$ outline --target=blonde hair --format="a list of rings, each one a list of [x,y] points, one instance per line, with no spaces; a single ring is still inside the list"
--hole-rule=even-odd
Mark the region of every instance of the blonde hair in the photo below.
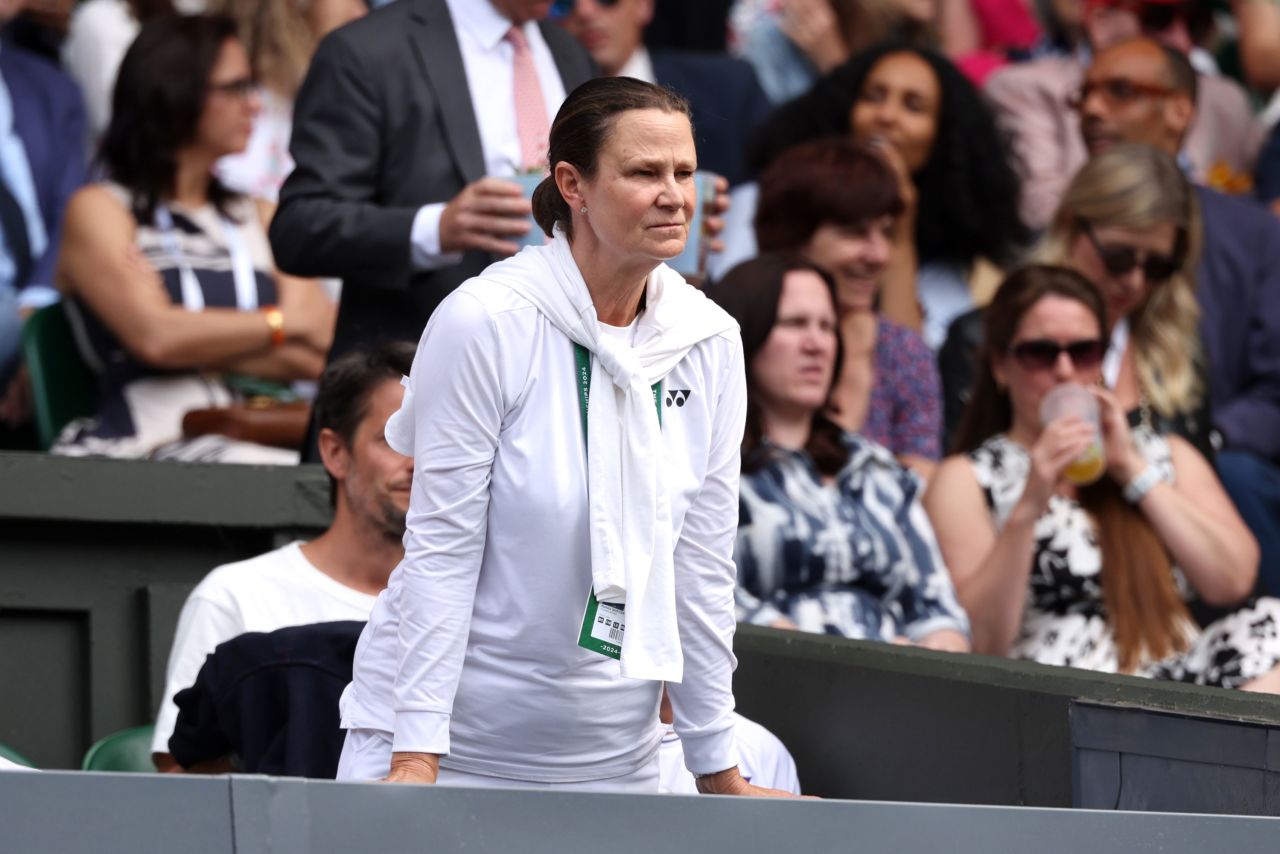
[[[1202,352],[1197,328],[1201,312],[1195,294],[1194,270],[1200,252],[1201,228],[1198,204],[1190,185],[1177,163],[1166,153],[1147,145],[1123,143],[1091,159],[1074,177],[1036,254],[1045,263],[1071,264],[1072,248],[1081,234],[1083,222],[1091,227],[1113,227],[1139,230],[1166,224],[1175,225],[1184,253],[1181,266],[1169,281],[1151,285],[1147,299],[1129,315],[1130,336],[1138,382],[1147,401],[1154,410],[1166,418],[1195,409],[1204,393],[1198,369]]]
[[[294,98],[304,77],[317,44],[317,40],[306,17],[307,0],[211,0],[208,11],[228,14],[236,21],[238,32],[248,54],[254,77],[267,88],[290,100]]]

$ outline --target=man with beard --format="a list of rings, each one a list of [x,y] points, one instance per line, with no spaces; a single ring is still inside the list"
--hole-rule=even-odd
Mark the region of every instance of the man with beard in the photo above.
[[[255,558],[217,567],[189,595],[180,615],[168,665],[165,690],[152,746],[156,767],[163,771],[181,771],[168,751],[178,712],[173,695],[194,682],[207,656],[217,645],[246,632],[268,632],[288,626],[343,620],[367,620],[376,598],[403,556],[402,544],[414,461],[391,450],[382,434],[387,420],[404,398],[400,379],[409,372],[414,354],[414,345],[396,341],[372,351],[354,350],[331,363],[322,375],[314,407],[320,456],[330,479],[334,519],[325,533],[308,543],[295,542]]]

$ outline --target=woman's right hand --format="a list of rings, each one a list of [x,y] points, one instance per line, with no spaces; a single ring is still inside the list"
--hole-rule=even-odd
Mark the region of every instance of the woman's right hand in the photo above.
[[[304,343],[321,353],[327,353],[332,342],[336,312],[333,304],[316,282],[308,280],[295,280],[290,282],[280,281],[280,299],[279,308],[283,316],[285,337],[289,340]]]
[[[903,212],[900,218],[913,223],[918,203],[918,191],[911,173],[897,148],[884,137],[877,136],[871,138],[870,143],[893,172],[897,182],[900,197],[903,203]],[[914,241],[914,233],[910,233],[908,238]]]
[[[1094,426],[1079,417],[1072,416],[1056,420],[1044,427],[1039,437],[1030,450],[1030,464],[1027,482],[1019,503],[1033,520],[1044,513],[1050,499],[1057,491],[1062,480],[1062,473],[1071,463],[1083,455],[1086,449],[1098,438]]]
[[[434,784],[438,776],[439,754],[408,752],[394,752],[392,756],[390,772],[387,777],[383,778],[383,782],[421,784]]]

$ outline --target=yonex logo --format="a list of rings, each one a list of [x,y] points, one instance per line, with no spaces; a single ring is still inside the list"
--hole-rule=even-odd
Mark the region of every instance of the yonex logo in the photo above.
[[[686,402],[691,394],[691,390],[672,389],[667,391],[665,400],[667,408],[673,406],[682,407]]]

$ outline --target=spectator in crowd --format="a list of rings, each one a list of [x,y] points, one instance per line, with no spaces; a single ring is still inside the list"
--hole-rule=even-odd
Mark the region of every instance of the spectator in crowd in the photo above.
[[[356,350],[328,365],[321,379],[315,403],[322,461],[330,481],[334,515],[330,527],[314,541],[293,543],[256,557],[216,568],[190,594],[181,612],[167,668],[164,698],[158,713],[152,750],[160,770],[180,770],[168,752],[178,713],[173,696],[194,683],[207,655],[223,642],[247,632],[269,632],[282,627],[338,620],[366,620],[380,591],[403,556],[402,540],[412,478],[412,460],[389,448],[383,427],[404,398],[400,379],[411,369],[414,345],[395,341],[371,351]]]
[[[744,782],[738,771],[732,720],[733,544],[741,433],[746,402],[740,341],[733,320],[661,262],[683,251],[695,200],[696,155],[687,104],[672,91],[626,77],[584,83],[568,96],[550,131],[550,175],[533,194],[539,225],[552,241],[495,264],[444,301],[422,336],[405,402],[386,427],[392,446],[416,458],[404,562],[371,616],[341,709],[347,735],[338,778],[483,786],[523,783],[619,791],[657,791],[659,731],[654,720],[665,681],[690,769],[703,793],[781,795]],[[582,626],[577,643],[565,637],[565,626]]]
[[[101,156],[110,180],[80,190],[69,202],[57,284],[79,309],[91,360],[100,372],[101,406],[97,417],[70,424],[53,449],[59,453],[134,457],[152,456],[232,461],[296,462],[296,452],[217,437],[183,440],[182,420],[188,410],[229,405],[236,398],[226,374],[281,381],[318,377],[332,334],[333,306],[315,283],[275,274],[259,210],[250,199],[232,193],[210,172],[218,158],[244,148],[259,103],[246,55],[230,18],[211,16],[166,16],[147,22],[122,62]]]
[[[783,743],[765,727],[734,711],[734,734],[739,756],[739,766],[743,779],[756,785],[800,795],[801,791],[795,761]],[[659,752],[659,792],[665,794],[697,794],[696,778],[686,768],[682,744],[673,724],[673,712],[668,694],[664,689],[659,716],[664,732]]]
[[[1183,590],[1213,606],[1235,606],[1249,594],[1257,574],[1258,548],[1203,456],[1177,435],[1162,436],[1143,424],[1131,430],[1114,393],[1097,387],[1108,338],[1105,299],[1081,274],[1064,268],[1033,266],[1018,271],[1003,284],[988,309],[979,376],[958,443],[963,453],[943,461],[924,497],[958,593],[973,623],[974,651],[1088,669],[1255,690],[1280,691],[1280,600],[1261,599],[1201,631],[1189,614]],[[1100,409],[1098,426],[1075,414],[1043,422],[1039,411],[1046,393],[1065,382],[1089,387]],[[1093,445],[1106,470],[1092,486],[1074,486],[1070,470]]]
[[[1090,51],[1099,53],[1144,33],[1185,54],[1192,47],[1180,6],[1153,0],[1089,0],[1081,20],[1087,48],[1070,55],[1049,56],[999,71],[986,82],[985,90],[996,110],[1001,125],[1010,135],[1023,176],[1022,217],[1029,226],[1038,230],[1047,226],[1067,184],[1088,157],[1089,142],[1082,134],[1083,105],[1077,103]],[[1262,139],[1246,95],[1238,84],[1222,76],[1200,75],[1201,107],[1181,146],[1195,181],[1207,182],[1211,175],[1250,174]],[[1158,112],[1174,108],[1177,99],[1164,87],[1134,89],[1132,73],[1126,67],[1108,65],[1106,75],[1091,75],[1096,84],[1091,91],[1111,102],[1112,109],[1145,111],[1144,121],[1159,126]]]
[[[653,17],[653,0],[577,0],[563,24],[583,45],[606,76],[628,76],[672,88],[691,103],[700,168],[724,176],[732,186],[746,180],[745,147],[748,133],[765,118],[771,108],[749,64],[737,59],[714,54],[676,51],[649,52],[643,44],[644,29]]]
[[[545,167],[548,127],[566,92],[595,75],[589,56],[560,26],[538,20],[549,11],[547,0],[412,0],[394,3],[333,33],[320,44],[298,96],[290,151],[297,164],[281,189],[279,212],[271,224],[271,240],[281,267],[294,274],[344,279],[331,359],[358,344],[390,339],[417,340],[434,307],[461,282],[481,272],[494,258],[515,253],[514,239],[529,232],[530,205],[510,176]]]
[[[1113,390],[1134,427],[1141,421],[1159,432],[1177,432],[1212,461],[1213,455],[1204,359],[1198,329],[1201,311],[1196,300],[1195,273],[1202,230],[1197,203],[1184,173],[1169,154],[1148,145],[1127,142],[1088,161],[1073,180],[1037,253],[1038,261],[1075,268],[1099,287],[1107,303],[1111,345],[1102,373],[1105,385]],[[954,322],[938,359],[942,367],[947,435],[954,436],[964,412],[974,377],[976,352],[981,343],[982,315],[977,309]]]
[[[761,129],[752,145],[749,164],[758,168],[770,162],[788,146],[828,134],[847,134],[857,143],[877,145],[897,170],[904,207],[894,250],[897,270],[886,278],[880,309],[889,320],[922,332],[931,349],[940,346],[951,319],[975,305],[985,304],[999,279],[997,266],[1012,263],[1027,237],[1017,211],[1019,181],[991,113],[972,84],[946,59],[931,51],[884,45],[864,52],[820,81],[810,92],[779,109]]]
[[[1280,337],[1280,223],[1259,205],[1197,185],[1195,189],[1203,225],[1202,254],[1196,273],[1197,295],[1201,311],[1200,334],[1209,372],[1207,386],[1217,445],[1216,465],[1220,479],[1261,545],[1263,589],[1280,595],[1280,352],[1274,344]],[[1144,38],[1119,44],[1099,53],[1084,82],[1088,93],[1080,105],[1089,153],[1095,154],[1120,141],[1147,142],[1176,157],[1197,114],[1197,77],[1183,54]],[[1103,95],[1103,80],[1122,81],[1135,91],[1161,88],[1172,93],[1163,97],[1140,96],[1120,104]]]
[[[969,651],[968,622],[958,603],[931,527],[920,502],[921,481],[878,444],[841,428],[825,414],[827,400],[838,379],[841,352],[836,283],[816,266],[766,254],[736,267],[713,291],[713,297],[740,323],[747,370],[748,398],[736,549],[738,617],[753,624],[919,645],[949,651]]]
[[[0,423],[16,427],[30,418],[29,385],[20,361],[21,331],[26,317],[34,310],[55,301],[54,270],[61,240],[63,213],[70,197],[87,179],[82,144],[85,117],[81,99],[73,82],[51,63],[5,39],[0,42]],[[23,2],[11,0],[0,6],[0,26],[22,10]]]
[[[225,156],[217,165],[217,176],[232,190],[275,203],[278,198],[280,186],[293,167],[288,148],[292,125],[294,100],[319,40],[336,28],[364,15],[367,10],[364,0],[211,0],[208,11],[228,14],[236,20],[240,37],[247,50],[254,79],[261,85],[261,108],[255,120],[254,129],[244,152]]]
[[[91,149],[96,148],[110,121],[112,95],[120,63],[143,23],[160,15],[172,14],[175,10],[173,0],[84,0],[75,6],[61,50],[63,66],[79,86],[84,98],[88,118],[87,141]]]
[[[1202,349],[1199,336],[1200,309],[1196,299],[1194,271],[1198,260],[1201,225],[1195,197],[1183,172],[1169,154],[1144,144],[1122,144],[1101,153],[1087,162],[1069,185],[1038,256],[1043,262],[1074,268],[1098,287],[1106,306],[1110,345],[1102,366],[1102,378],[1135,428],[1141,423],[1156,433],[1176,433],[1212,460]]]
[[[938,11],[935,0],[737,0],[730,15],[730,49],[753,65],[768,97],[777,105],[804,94],[817,80],[839,67],[864,48],[889,39],[924,47],[935,44],[934,21]]]
[[[926,476],[940,456],[941,415],[939,378],[935,361],[918,333],[886,319],[877,309],[879,289],[894,260],[894,243],[903,206],[894,170],[873,150],[858,146],[842,137],[830,137],[788,148],[769,167],[760,180],[760,197],[755,223],[757,243],[763,252],[799,253],[832,276],[837,285],[839,319],[844,355],[827,416],[846,431],[857,433],[885,447],[902,462]]]

